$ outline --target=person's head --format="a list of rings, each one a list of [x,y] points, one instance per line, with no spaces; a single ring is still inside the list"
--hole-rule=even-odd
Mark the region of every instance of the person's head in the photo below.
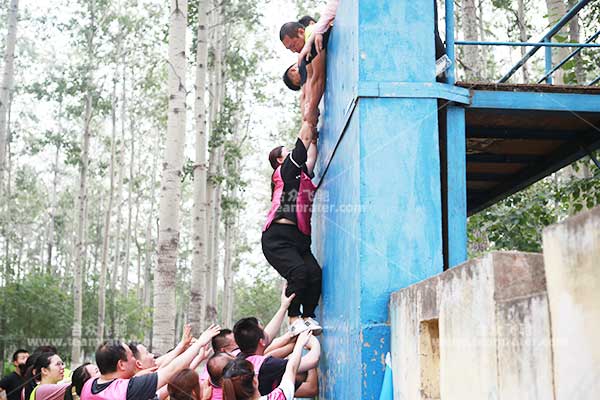
[[[283,24],[280,30],[280,39],[281,41],[287,49],[295,53],[300,53],[305,44],[304,36],[305,30],[305,26],[298,22],[294,21]]]
[[[238,345],[241,352],[247,354],[260,354],[265,347],[265,336],[263,328],[260,325],[257,319],[253,317],[248,317],[240,320],[235,324],[233,329],[235,341]]]
[[[315,24],[317,22],[313,17],[306,15],[305,15],[298,20],[298,24],[299,23],[305,27]]]
[[[229,329],[222,329],[216,336],[212,338],[211,342],[212,348],[215,354],[222,352],[232,352],[238,348],[238,347],[233,334],[233,331]]]
[[[35,374],[34,378],[45,384],[55,384],[62,380],[64,376],[64,364],[61,358],[56,354],[49,352],[43,353],[37,358],[33,367]]]
[[[224,367],[231,361],[236,357],[228,353],[216,353],[208,359],[206,367],[210,378],[210,382],[213,386],[217,387],[221,387],[222,380]]]
[[[98,367],[94,364],[88,363],[84,363],[73,371],[72,376],[72,387],[74,388],[77,395],[81,396],[82,389],[85,383],[90,379],[94,379],[99,377],[100,373]]]
[[[242,358],[236,358],[230,361],[224,368],[222,381],[223,397],[224,400],[244,400],[252,398],[258,391],[258,380],[255,374],[253,365],[248,361]]]
[[[301,77],[297,63],[294,63],[286,69],[283,75],[283,79],[284,83],[290,90],[295,91],[299,91],[301,88]]]
[[[198,373],[188,368],[180,371],[169,381],[167,388],[171,400],[201,400],[201,392]]]
[[[23,349],[18,349],[13,353],[12,357],[12,361],[17,373],[22,374],[24,374],[26,367],[27,359],[29,358],[29,354],[27,350]]]
[[[274,170],[280,165],[281,165],[289,153],[289,150],[283,146],[278,146],[271,150],[269,154],[269,160],[270,164]]]
[[[136,361],[130,348],[121,342],[111,340],[103,342],[97,349],[95,355],[96,363],[101,374],[104,375],[116,373],[119,378],[128,379],[134,376],[135,372],[135,365]]]
[[[154,368],[156,365],[156,361],[153,354],[148,351],[148,350],[143,344],[135,342],[130,342],[128,345],[135,359],[135,364],[136,372],[147,369]]]

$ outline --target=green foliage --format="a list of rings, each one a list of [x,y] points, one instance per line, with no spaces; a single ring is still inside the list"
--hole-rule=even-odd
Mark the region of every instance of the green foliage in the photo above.
[[[246,280],[238,279],[235,284],[235,297],[234,322],[244,317],[253,316],[257,318],[265,325],[275,314],[278,309],[281,290],[280,286],[277,280],[270,277],[266,269],[259,272],[259,278],[253,282],[247,282]]]
[[[545,227],[583,210],[592,208],[600,204],[600,171],[587,158],[574,164],[570,168],[575,172],[569,176],[565,176],[570,170],[564,170],[551,177],[546,178],[469,218],[468,223],[470,257],[476,256],[484,252],[492,250],[514,250],[536,252],[540,252],[542,248],[542,232]]]

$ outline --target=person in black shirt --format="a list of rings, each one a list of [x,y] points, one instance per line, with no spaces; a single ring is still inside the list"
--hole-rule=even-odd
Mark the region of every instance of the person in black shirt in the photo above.
[[[25,383],[25,380],[23,376],[25,367],[29,354],[27,350],[23,349],[18,349],[13,354],[12,359],[15,371],[0,380],[0,394],[3,390],[5,392],[8,400],[20,400],[21,390]]]
[[[261,243],[264,255],[267,260],[287,282],[286,296],[295,295],[288,309],[288,314],[291,334],[295,335],[309,328],[316,336],[323,330],[315,320],[315,312],[321,292],[322,269],[311,252],[311,228],[310,224],[313,197],[316,188],[311,181],[317,154],[315,128],[305,120],[302,126],[295,147],[291,152],[281,145],[270,152],[269,161],[274,170],[272,178],[272,205],[263,231]]]

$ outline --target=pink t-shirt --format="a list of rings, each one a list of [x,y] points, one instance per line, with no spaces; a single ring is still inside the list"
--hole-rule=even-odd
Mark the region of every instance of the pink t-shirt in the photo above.
[[[295,391],[294,382],[288,380],[284,380],[277,388],[270,393],[264,396],[260,397],[260,400],[293,400]]]
[[[64,383],[62,384],[45,384],[39,385],[36,389],[35,400],[63,400],[66,390],[72,386],[68,383]]]
[[[211,400],[223,400],[223,395],[222,388],[216,387],[211,384],[212,390]],[[209,375],[206,367],[205,365],[199,376],[200,382],[207,381],[207,379],[210,383]]]

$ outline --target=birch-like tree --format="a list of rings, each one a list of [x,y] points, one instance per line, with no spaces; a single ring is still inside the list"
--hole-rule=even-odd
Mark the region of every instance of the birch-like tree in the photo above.
[[[207,174],[208,170],[207,149],[208,142],[206,132],[207,123],[206,110],[206,85],[208,53],[208,20],[209,0],[202,0],[198,2],[197,19],[196,75],[195,88],[196,93],[195,102],[195,139],[196,161],[194,165],[194,171],[193,238],[192,279],[190,291],[190,321],[194,335],[198,335],[204,324],[207,283],[207,249],[208,245],[207,192]]]
[[[10,4],[8,14],[8,32],[6,38],[6,44],[4,56],[4,68],[0,90],[0,197],[4,190],[4,172],[6,161],[7,136],[9,105],[11,101],[12,93],[14,85],[14,60],[17,30],[18,8],[19,0],[10,0]]]
[[[181,197],[181,180],[183,164],[183,153],[185,141],[186,109],[186,48],[187,0],[171,0],[171,4],[168,41],[169,41],[168,69],[168,97],[169,101],[166,145],[163,161],[159,214],[160,225],[158,247],[158,260],[154,280],[154,303],[153,348],[160,352],[164,352],[173,346],[175,336],[174,313],[176,309],[175,295],[177,260],[179,245],[179,212]]]
[[[98,310],[97,337],[98,343],[102,341],[104,337],[105,322],[106,288],[106,280],[108,269],[108,260],[110,251],[109,247],[111,220],[113,209],[115,172],[116,142],[116,125],[117,97],[116,93],[117,77],[115,76],[113,83],[111,119],[112,134],[111,135],[111,152],[109,170],[109,180],[110,180],[108,197],[103,230],[103,239],[100,271],[98,287]]]
[[[97,26],[95,1],[88,1],[88,10],[89,25],[86,33],[86,44],[87,56],[85,85],[86,89],[80,164],[79,169],[79,188],[77,206],[78,215],[77,220],[77,228],[76,255],[74,259],[74,281],[73,285],[74,313],[72,331],[72,344],[71,355],[72,365],[80,364],[81,347],[83,299],[83,270],[86,258],[85,236],[85,227],[87,223],[86,203],[87,197],[87,182],[91,128],[93,113],[93,75],[95,59],[94,40]]]

